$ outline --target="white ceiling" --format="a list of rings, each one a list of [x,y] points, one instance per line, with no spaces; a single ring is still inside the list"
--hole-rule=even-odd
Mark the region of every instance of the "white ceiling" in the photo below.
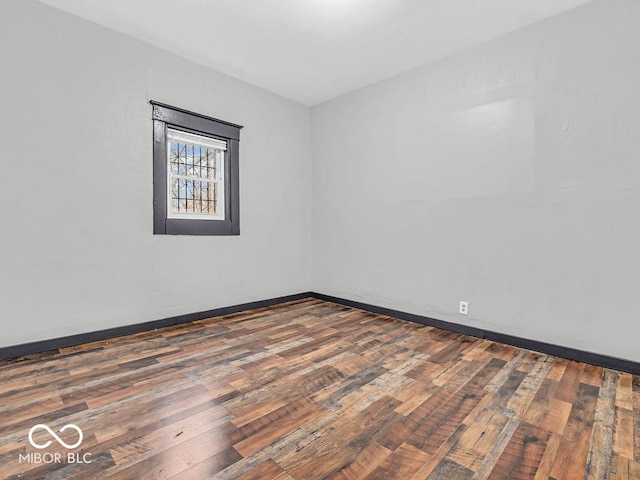
[[[45,3],[123,33],[306,105],[314,105],[348,92],[575,7],[591,0],[39,0]]]

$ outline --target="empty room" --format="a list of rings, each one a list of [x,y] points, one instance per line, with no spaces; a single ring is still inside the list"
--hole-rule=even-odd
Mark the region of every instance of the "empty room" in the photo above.
[[[365,479],[434,480],[640,480],[640,0],[0,0],[0,219],[0,479],[44,480]]]

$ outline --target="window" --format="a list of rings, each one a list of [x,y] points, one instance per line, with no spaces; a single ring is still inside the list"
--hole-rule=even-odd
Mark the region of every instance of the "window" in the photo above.
[[[239,235],[239,197],[238,154],[240,126],[152,101],[153,108],[154,142],[154,234],[212,235]]]
[[[168,179],[167,218],[215,219],[220,220],[225,220],[224,201],[224,154],[227,149],[226,142],[198,135],[191,134],[168,128],[166,136],[167,140],[167,162]]]

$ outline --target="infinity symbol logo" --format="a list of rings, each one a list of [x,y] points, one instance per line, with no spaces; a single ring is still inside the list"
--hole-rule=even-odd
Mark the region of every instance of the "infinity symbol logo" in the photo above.
[[[83,437],[83,433],[80,428],[73,424],[69,424],[65,425],[60,429],[60,433],[68,429],[72,429],[76,430],[79,436],[78,440],[75,444],[71,445],[66,443],[54,432],[46,425],[42,424],[37,424],[30,429],[28,437],[30,442],[32,446],[38,449],[43,449],[47,447],[53,442],[50,440],[41,445],[37,443],[33,440],[33,435],[35,431],[39,429],[43,429],[47,431],[59,444],[68,449],[73,449],[77,447],[82,443]]]

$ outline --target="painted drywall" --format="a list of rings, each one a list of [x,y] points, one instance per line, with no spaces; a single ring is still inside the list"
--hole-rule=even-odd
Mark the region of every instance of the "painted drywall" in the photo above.
[[[482,45],[312,108],[312,287],[314,291],[519,336],[640,361],[638,336],[640,273],[640,4],[635,0],[599,0]],[[469,317],[457,314],[460,299],[469,302]]]
[[[0,3],[0,138],[2,147],[0,265],[0,347],[102,329],[299,292],[312,290],[447,320],[640,361],[635,339],[640,269],[638,214],[640,209],[640,67],[639,3],[632,0],[598,0],[549,20],[322,105],[311,110],[109,30],[29,0],[5,0]],[[190,237],[152,236],[151,98],[244,125],[241,143],[241,235],[237,237]],[[469,318],[456,314],[459,299],[471,302]]]
[[[309,290],[309,232],[310,114],[309,109],[107,29],[30,0],[3,0],[0,4],[0,164],[3,170],[0,179],[0,308],[0,347],[131,324]],[[152,235],[152,142],[151,99],[243,125],[240,144],[241,236],[235,237],[158,236]]]

